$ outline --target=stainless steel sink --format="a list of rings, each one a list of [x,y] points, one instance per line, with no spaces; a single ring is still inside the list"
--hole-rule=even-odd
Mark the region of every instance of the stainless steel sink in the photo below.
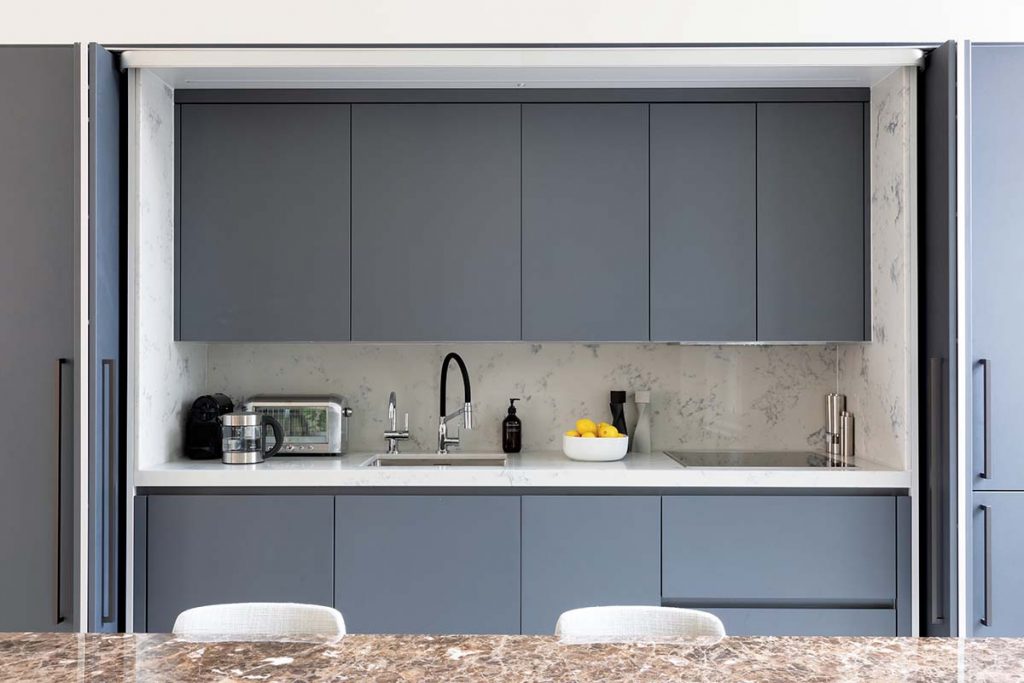
[[[362,467],[383,467],[387,466],[402,467],[421,467],[425,466],[446,467],[468,466],[473,467],[504,467],[507,462],[507,456],[503,454],[455,453],[440,454],[436,453],[402,453],[398,454],[376,454],[363,463]]]

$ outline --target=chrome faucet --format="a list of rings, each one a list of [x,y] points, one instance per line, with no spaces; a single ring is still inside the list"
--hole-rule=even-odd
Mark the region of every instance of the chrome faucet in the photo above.
[[[438,454],[448,454],[448,446],[456,446],[460,444],[460,436],[449,437],[447,423],[462,414],[464,421],[464,425],[467,430],[472,430],[472,410],[470,382],[466,366],[462,358],[457,353],[449,353],[444,359],[441,367],[439,420],[438,435]],[[446,401],[447,377],[449,366],[452,359],[456,362],[461,370],[464,387],[464,403],[462,407],[450,414],[446,414]]]
[[[399,440],[409,439],[410,435],[409,430],[409,414],[405,412],[404,425],[404,430],[397,430],[396,426],[397,412],[397,401],[396,394],[393,390],[389,395],[388,414],[388,419],[391,427],[383,433],[387,443],[387,454],[393,455],[399,453],[399,449],[398,444]]]

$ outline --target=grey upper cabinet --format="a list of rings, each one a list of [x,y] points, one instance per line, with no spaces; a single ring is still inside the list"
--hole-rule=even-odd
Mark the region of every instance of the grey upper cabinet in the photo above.
[[[146,554],[146,625],[135,624],[135,629],[153,632],[170,632],[177,615],[183,610],[206,604],[238,602],[298,602],[331,606],[333,599],[333,497],[325,495],[161,495],[148,497],[146,548],[134,552]]]
[[[518,104],[353,104],[352,312],[353,340],[377,341],[520,340],[520,109]]]
[[[597,605],[660,605],[660,577],[661,499],[657,496],[588,496],[523,496],[522,501],[522,633],[527,634],[552,634],[560,614],[566,610]]]
[[[183,104],[178,106],[178,336],[184,341],[326,341],[350,339],[350,107],[345,104]]]
[[[73,629],[77,617],[72,591],[74,544],[74,432],[75,359],[76,243],[79,228],[77,168],[78,164],[79,92],[77,50],[73,46],[0,47],[0,231],[4,241],[0,253],[0,351],[0,414],[4,415],[5,446],[0,456],[0,549],[0,631],[48,631]]]
[[[751,341],[757,339],[757,234],[756,191],[757,187],[755,103],[681,103],[651,105],[650,136],[650,238],[651,250],[650,293],[651,339],[655,341]]]
[[[757,335],[760,341],[856,341],[867,339],[865,297],[866,210],[865,121],[863,102],[761,103],[757,105]]]
[[[1020,284],[1021,265],[1024,261],[1024,182],[1020,164],[1024,149],[1024,45],[985,45],[971,47],[970,64],[970,190],[968,287],[972,409],[970,437],[973,460],[972,480],[974,489],[1024,490],[1024,449],[1020,444],[1018,398],[1017,393],[1024,380],[1024,354],[1019,350],[1024,327],[1020,311],[1024,310],[1024,288]]]
[[[512,634],[520,632],[520,499],[516,496],[345,495],[336,498],[336,606],[343,614],[350,633],[475,633]]]
[[[647,104],[524,104],[522,108],[523,193],[522,198],[522,279],[523,339],[531,340],[637,341],[649,339],[648,110]]]

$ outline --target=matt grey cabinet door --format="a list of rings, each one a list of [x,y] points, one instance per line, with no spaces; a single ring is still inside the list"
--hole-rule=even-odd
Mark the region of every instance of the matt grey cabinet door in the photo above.
[[[146,625],[135,624],[137,631],[170,632],[178,613],[199,605],[238,602],[295,602],[329,605],[333,603],[333,497],[324,495],[154,495],[148,496],[146,562],[148,567]]]
[[[183,341],[345,341],[350,340],[350,110],[348,104],[183,104],[178,106],[178,335]]]
[[[1018,393],[1024,381],[1024,356],[1019,349],[1024,328],[1021,313],[1024,308],[1024,287],[1020,285],[1021,265],[1024,261],[1024,183],[1020,162],[1024,151],[1024,45],[970,46],[970,193],[969,330],[972,358],[971,439],[973,459],[972,481],[975,489],[1024,489],[1024,448],[1020,445]],[[988,454],[985,441],[986,426],[989,433]],[[986,413],[985,391],[990,395]],[[989,386],[985,386],[986,362]]]
[[[523,338],[529,340],[630,341],[649,340],[648,108],[646,104],[523,104],[523,193],[522,197],[523,309]]]
[[[761,608],[713,608],[706,609],[721,619],[729,636],[878,636],[893,637],[897,635],[896,622],[896,609],[809,609],[799,608],[783,609]]]
[[[865,116],[863,103],[758,103],[757,110],[757,291],[758,341],[857,341],[866,339],[865,318],[865,244],[867,233],[865,209]]]
[[[0,47],[0,234],[0,388],[0,411],[5,427],[0,466],[0,631],[47,631],[72,629],[75,616],[72,597],[73,553],[73,402],[76,365],[74,361],[75,244],[78,227],[76,169],[78,164],[79,88],[75,47]]]
[[[89,48],[89,228],[90,285],[89,300],[90,368],[90,437],[91,451],[89,479],[90,515],[89,631],[124,631],[123,605],[120,595],[123,584],[121,539],[119,533],[124,517],[122,483],[124,460],[122,456],[124,366],[121,362],[122,328],[122,247],[126,240],[123,154],[122,143],[125,78],[114,55],[99,45],[91,44]]]
[[[998,636],[1017,637],[1024,636],[1024,572],[1020,571],[1024,563],[1024,544],[1021,539],[1024,522],[1024,492],[1010,491],[974,492],[972,522],[972,568],[971,617],[968,627],[970,634],[976,636]]]
[[[356,633],[515,634],[520,632],[520,499],[516,496],[457,496],[359,495],[336,498],[336,607],[343,613],[348,630]]]
[[[517,104],[357,104],[353,106],[353,244],[352,311],[353,339],[364,341],[455,341],[520,339],[520,112]]]
[[[560,613],[575,608],[599,605],[660,605],[660,496],[617,496],[524,496],[522,500],[522,633],[527,634],[552,634]]]
[[[751,341],[757,338],[757,313],[756,121],[754,104],[682,103],[651,105],[650,155],[651,289],[650,295],[651,339],[658,341]]]
[[[896,603],[896,498],[884,496],[715,496],[667,496],[663,498],[662,592],[664,599],[683,604],[728,600],[740,607],[744,601],[833,601],[856,602],[871,605]]]

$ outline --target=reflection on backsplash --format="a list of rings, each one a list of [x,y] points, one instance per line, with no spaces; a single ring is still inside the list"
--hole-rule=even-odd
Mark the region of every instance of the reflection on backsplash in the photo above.
[[[458,351],[468,365],[473,391],[475,429],[463,434],[463,450],[500,451],[500,426],[510,397],[521,397],[517,412],[523,421],[523,448],[527,450],[559,450],[562,434],[581,416],[609,420],[608,391],[650,389],[653,448],[821,449],[823,443],[824,395],[837,387],[836,346],[680,346],[651,344],[493,343],[486,344],[212,344],[208,346],[207,390],[225,392],[237,400],[255,393],[343,393],[355,411],[350,421],[350,451],[381,450],[390,390],[398,393],[399,414],[409,411],[411,438],[404,450],[433,450],[436,446],[437,405],[441,361],[448,351]],[[461,400],[461,381],[449,381],[450,400]]]

